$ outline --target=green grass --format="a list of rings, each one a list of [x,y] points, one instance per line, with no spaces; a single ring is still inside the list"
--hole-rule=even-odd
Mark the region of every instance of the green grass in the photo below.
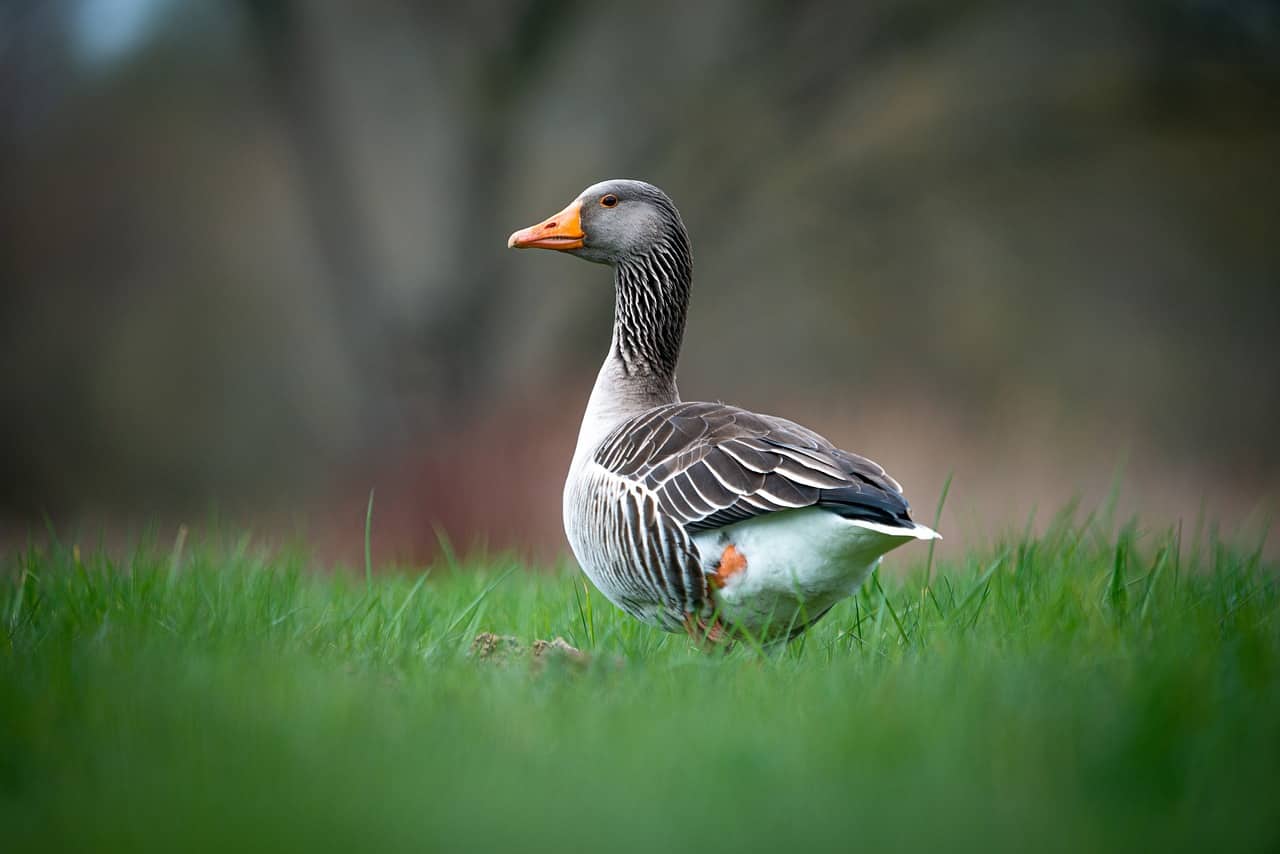
[[[926,589],[925,549],[895,555],[906,575],[888,574],[836,610],[802,641],[768,657],[746,647],[715,656],[628,620],[568,571],[537,573],[504,558],[422,572],[313,575],[299,557],[262,558],[243,545],[142,549],[124,561],[56,546],[7,555],[0,593],[0,844],[3,851],[372,850],[824,850],[926,848],[1001,850],[1276,850],[1280,843],[1280,598],[1276,570],[1254,552],[1125,529],[1116,534],[1063,518],[1044,537],[1015,539],[959,562],[935,561]],[[531,639],[561,636],[594,655],[590,664],[479,663],[466,655],[473,636],[484,629]]]

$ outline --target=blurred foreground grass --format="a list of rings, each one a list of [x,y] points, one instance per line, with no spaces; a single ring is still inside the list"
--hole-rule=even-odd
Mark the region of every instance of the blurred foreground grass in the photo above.
[[[247,548],[198,547],[175,560],[162,549],[142,549],[124,561],[58,546],[8,555],[0,592],[0,848],[6,851],[369,850],[832,850],[942,846],[949,850],[1276,850],[1280,836],[1275,785],[1280,771],[1280,602],[1276,570],[1252,551],[1084,524],[1063,517],[1049,532],[933,568],[926,588],[924,551],[894,557],[916,563],[903,578],[888,576],[833,612],[805,640],[769,657],[747,648],[713,656],[624,618],[570,572],[530,573],[507,559],[364,578],[310,574],[302,557],[254,557]],[[482,629],[530,639],[560,636],[593,655],[586,666],[568,660],[480,662],[467,655],[472,639]]]

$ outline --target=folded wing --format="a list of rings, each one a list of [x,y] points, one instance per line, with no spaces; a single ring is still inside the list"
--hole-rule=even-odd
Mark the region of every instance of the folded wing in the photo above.
[[[620,426],[599,448],[594,460],[617,475],[643,483],[656,497],[663,514],[680,523],[688,534],[717,528],[771,512],[817,506],[848,518],[872,521],[892,526],[913,527],[909,506],[898,483],[873,461],[837,448],[823,437],[791,421],[716,403],[678,403],[657,408]]]

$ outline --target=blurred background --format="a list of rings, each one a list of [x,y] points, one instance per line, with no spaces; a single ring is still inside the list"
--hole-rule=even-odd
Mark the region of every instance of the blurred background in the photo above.
[[[0,534],[11,545],[45,524],[121,537],[143,525],[232,519],[267,537],[300,537],[333,562],[359,553],[366,497],[377,488],[374,533],[377,560],[429,561],[443,532],[458,549],[484,544],[545,560],[564,553],[558,498],[585,399],[609,339],[612,297],[607,270],[554,254],[507,252],[506,235],[559,209],[585,186],[605,177],[644,177],[673,195],[692,234],[696,271],[681,393],[788,415],[885,464],[905,485],[922,519],[931,519],[944,480],[955,475],[942,527],[952,550],[1050,515],[1074,495],[1096,503],[1120,480],[1122,508],[1161,526],[1207,514],[1227,530],[1266,515],[1280,491],[1280,377],[1280,5],[1260,0],[1133,2],[950,2],[610,4],[545,0],[458,3],[151,0],[6,0],[0,15]]]

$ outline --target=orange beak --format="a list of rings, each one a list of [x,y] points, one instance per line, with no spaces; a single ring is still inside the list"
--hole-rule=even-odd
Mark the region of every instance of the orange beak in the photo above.
[[[508,248],[541,248],[559,250],[565,250],[583,247],[585,237],[581,225],[580,215],[581,201],[575,200],[560,212],[540,223],[515,232],[509,237]]]

